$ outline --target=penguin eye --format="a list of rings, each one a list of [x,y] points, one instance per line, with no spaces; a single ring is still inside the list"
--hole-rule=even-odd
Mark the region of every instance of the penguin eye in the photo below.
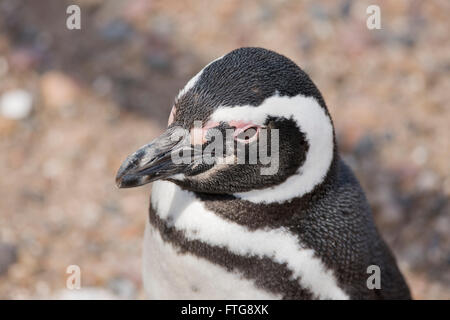
[[[247,126],[249,127],[242,128],[238,128],[235,132],[234,136],[235,140],[236,140],[242,143],[250,143],[256,140],[258,136],[259,131],[259,127],[257,126]]]

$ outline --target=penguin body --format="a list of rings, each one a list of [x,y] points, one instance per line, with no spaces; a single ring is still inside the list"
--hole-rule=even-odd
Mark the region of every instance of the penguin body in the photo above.
[[[143,267],[144,288],[150,298],[163,299],[221,299],[225,298],[230,299],[275,299],[282,297],[266,291],[255,286],[253,281],[242,276],[239,270],[228,270],[217,264],[217,258],[225,258],[219,256],[222,252],[212,250],[206,260],[202,255],[209,254],[208,249],[193,238],[189,240],[184,234],[188,232],[179,227],[183,222],[179,220],[175,222],[176,216],[182,214],[187,219],[193,216],[198,217],[211,214],[193,194],[183,190],[171,182],[157,181],[154,186],[155,192],[152,193],[152,206],[155,210],[151,209],[150,222],[146,227],[144,240]],[[172,196],[175,202],[174,206],[166,200]],[[192,228],[186,227],[192,233]]]
[[[144,284],[149,297],[159,299],[400,299],[410,299],[409,290],[390,251],[378,233],[364,193],[354,175],[339,157],[332,121],[321,94],[306,74],[290,60],[274,52],[259,48],[241,48],[213,61],[190,81],[177,97],[167,132],[130,156],[118,171],[117,182],[120,187],[133,187],[157,180],[153,186],[149,217],[144,243]],[[271,156],[276,155],[276,169],[274,174],[262,174],[268,163],[238,163],[236,153],[223,155],[232,162],[175,164],[168,156],[186,149],[186,140],[191,148],[198,146],[204,150],[208,148],[208,136],[212,128],[222,131],[234,130],[234,145],[241,145],[247,152],[254,144],[261,148],[262,129],[279,133],[279,140],[270,135],[270,143],[277,141],[277,148],[270,147]],[[381,289],[368,289],[368,266],[380,267]],[[177,141],[170,139],[176,127],[185,128],[187,133]],[[193,124],[196,119],[202,121],[201,138],[196,140]],[[241,139],[238,132],[246,132],[254,128],[251,139]]]

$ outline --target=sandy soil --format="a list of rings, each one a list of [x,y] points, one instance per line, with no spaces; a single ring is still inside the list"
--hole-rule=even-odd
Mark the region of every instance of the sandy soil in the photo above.
[[[124,157],[162,132],[175,94],[203,65],[239,46],[262,46],[285,54],[306,70],[321,90],[333,117],[342,154],[355,171],[366,191],[379,228],[395,253],[416,299],[450,299],[450,165],[450,106],[450,26],[448,1],[384,1],[379,3],[382,11],[382,30],[368,30],[365,23],[368,1],[337,1],[320,4],[315,1],[125,1],[76,1],[82,9],[82,31],[70,31],[65,28],[67,2],[54,0],[36,1],[5,1],[0,2],[0,97],[16,89],[25,90],[32,98],[32,112],[18,120],[0,116],[0,299],[74,297],[65,290],[67,266],[74,264],[81,267],[83,288],[90,288],[84,297],[143,298],[140,273],[142,235],[146,220],[150,187],[119,191],[114,184],[115,173]]]

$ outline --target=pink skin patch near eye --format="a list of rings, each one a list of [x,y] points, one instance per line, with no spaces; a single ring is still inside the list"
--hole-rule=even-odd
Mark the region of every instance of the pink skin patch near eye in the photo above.
[[[236,127],[236,129],[233,135],[233,137],[241,142],[246,143],[250,143],[256,140],[258,136],[260,128],[260,126],[256,125],[257,124],[247,122],[239,121],[230,121],[229,124],[231,126]],[[239,139],[238,136],[250,128],[254,128],[256,132],[255,133],[255,134],[247,139]]]
[[[259,132],[260,126],[249,122],[241,121],[233,121],[228,122],[229,125],[236,128],[235,132],[233,134],[233,138],[243,143],[250,143],[256,140],[258,136]],[[207,141],[206,136],[209,129],[219,126],[221,122],[213,121],[208,121],[202,128],[195,127],[190,130],[190,142],[194,145],[203,144]],[[253,136],[246,139],[241,139],[237,138],[240,134],[251,128],[255,128],[256,132]],[[177,107],[173,106],[170,113],[168,121],[168,126],[170,126],[174,121],[176,113],[176,108]]]
[[[259,132],[260,126],[256,125],[257,124],[241,121],[231,121],[227,123],[231,126],[237,128],[233,134],[233,138],[243,143],[250,143],[256,140],[258,136]],[[213,121],[208,121],[202,128],[196,127],[192,128],[190,132],[191,138],[191,144],[195,145],[198,144],[203,144],[207,142],[206,136],[209,129],[219,126],[221,122]],[[256,132],[255,134],[247,139],[241,139],[237,138],[240,134],[251,128],[255,128]]]
[[[219,126],[219,122],[212,121],[208,121],[203,127],[193,127],[190,132],[191,142],[191,144],[195,145],[199,144],[203,144],[207,141],[206,136],[209,129]]]
[[[174,106],[173,106],[170,113],[168,121],[168,126],[170,126],[173,122],[175,118],[176,111],[176,107]]]

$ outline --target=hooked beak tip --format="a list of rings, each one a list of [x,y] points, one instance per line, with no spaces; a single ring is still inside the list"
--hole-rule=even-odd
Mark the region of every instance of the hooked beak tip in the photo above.
[[[130,164],[130,161],[127,159],[124,163],[119,169],[115,179],[116,186],[119,188],[127,188],[137,186],[141,184],[137,182],[141,180],[141,179],[138,174],[137,176]]]
[[[118,188],[122,188],[122,177],[117,176],[115,180],[116,185]]]
[[[119,169],[116,175],[115,181],[116,185],[118,188],[122,188],[124,187],[123,182],[123,180],[126,175],[127,172],[127,168],[129,165],[128,157],[122,164]]]
[[[116,182],[116,186],[121,189],[126,188],[128,188],[140,186],[149,182],[151,181],[148,179],[143,179],[146,177],[140,177],[142,176],[132,174],[128,175],[125,173],[117,176],[115,182]]]

